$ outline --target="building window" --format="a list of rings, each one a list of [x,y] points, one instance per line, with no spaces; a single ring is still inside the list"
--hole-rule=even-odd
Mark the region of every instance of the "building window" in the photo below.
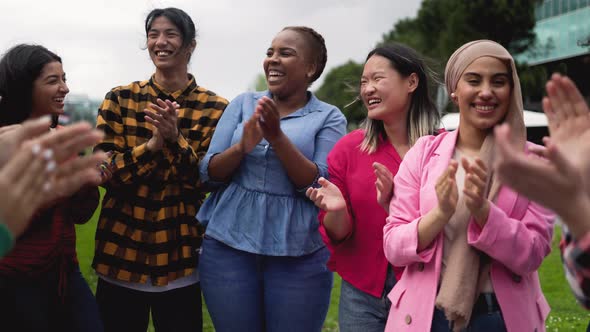
[[[569,0],[561,0],[561,12],[564,13],[568,12],[569,10],[568,11]]]

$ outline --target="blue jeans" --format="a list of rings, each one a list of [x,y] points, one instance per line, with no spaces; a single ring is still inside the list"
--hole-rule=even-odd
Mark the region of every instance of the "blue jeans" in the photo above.
[[[381,297],[377,298],[360,290],[346,281],[342,280],[338,319],[340,332],[382,332],[384,331],[391,303],[387,297],[388,294],[396,283],[396,279],[392,269],[388,268],[385,284]]]
[[[85,280],[81,274],[78,266],[72,266],[66,277],[65,289],[61,289],[63,296],[58,293],[59,285],[59,276],[57,271],[51,271],[38,278],[0,278],[0,315],[3,326],[12,326],[19,331],[78,331],[101,332],[103,328],[95,298]]]
[[[264,331],[273,332],[303,331],[310,332],[321,331],[329,307],[333,275],[325,266],[330,254],[325,247],[310,254],[299,257],[279,257],[254,254],[235,249],[206,235],[202,245],[202,252],[199,262],[199,271],[204,299],[217,332],[260,332]]]
[[[505,332],[507,331],[501,311],[496,311],[491,313],[483,313],[472,316],[468,326],[462,332]],[[432,324],[431,332],[453,332],[450,328],[449,322],[446,318],[443,311],[435,308]]]

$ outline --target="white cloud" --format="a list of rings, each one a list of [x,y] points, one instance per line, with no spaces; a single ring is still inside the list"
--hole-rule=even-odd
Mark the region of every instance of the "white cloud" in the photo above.
[[[187,0],[165,1],[117,0],[87,1],[83,0],[61,0],[45,1],[27,0],[11,1],[3,0],[0,6],[0,48],[2,52],[19,42],[42,44],[62,57],[71,92],[86,94],[93,98],[101,98],[114,86],[148,78],[155,70],[144,47],[145,41],[143,27],[145,16],[154,8],[173,6],[183,9],[193,18],[198,29],[198,46],[190,65],[190,70],[196,77],[198,83],[229,99],[246,90],[262,70],[262,62],[266,50],[275,34],[287,25],[305,25],[313,28],[324,36],[328,51],[328,60],[326,71],[349,60],[362,61],[368,52],[394,24],[399,18],[415,16],[421,0],[392,1],[388,0],[301,0],[294,1],[264,0],[247,1],[239,0]],[[313,87],[321,86],[322,77]]]

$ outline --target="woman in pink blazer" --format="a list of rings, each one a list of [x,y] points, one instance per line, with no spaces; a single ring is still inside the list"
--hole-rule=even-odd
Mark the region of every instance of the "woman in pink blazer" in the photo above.
[[[545,331],[544,322],[550,309],[541,291],[537,273],[538,268],[551,247],[553,213],[502,185],[491,171],[494,144],[493,127],[499,123],[507,123],[512,129],[513,139],[525,152],[532,143],[527,143],[522,111],[522,100],[519,81],[512,56],[500,45],[489,40],[478,40],[464,45],[451,56],[444,71],[447,90],[460,112],[459,130],[421,138],[406,155],[394,180],[394,195],[384,231],[384,249],[387,259],[393,264],[407,267],[404,273],[389,295],[392,304],[385,331]]]

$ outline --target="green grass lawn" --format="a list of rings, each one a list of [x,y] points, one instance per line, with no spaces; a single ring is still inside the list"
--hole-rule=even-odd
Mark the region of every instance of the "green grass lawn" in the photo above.
[[[590,319],[590,314],[579,306],[571,293],[564,276],[559,253],[558,245],[560,232],[557,228],[553,240],[553,251],[545,260],[539,271],[542,288],[552,310],[546,323],[548,331],[584,331]],[[87,224],[77,226],[77,248],[81,271],[90,285],[93,291],[95,290],[97,278],[93,270],[90,266],[92,259],[94,247],[94,235],[98,214],[98,210]],[[331,299],[331,303],[326,321],[324,325],[324,331],[338,331],[337,324],[338,301],[340,292],[340,279],[336,274]],[[205,307],[204,312],[204,331],[215,331]],[[149,331],[153,331],[151,325]]]

